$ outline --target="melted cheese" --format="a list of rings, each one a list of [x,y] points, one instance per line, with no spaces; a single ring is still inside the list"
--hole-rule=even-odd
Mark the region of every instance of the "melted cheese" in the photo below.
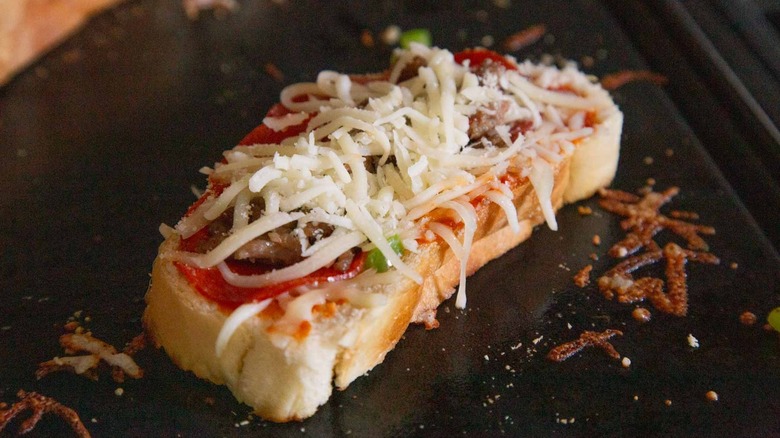
[[[517,210],[512,201],[512,197],[498,191],[488,191],[485,195],[488,199],[501,207],[506,215],[508,223],[513,232],[518,233],[520,232],[520,227],[517,215]]]
[[[329,264],[344,252],[357,246],[365,240],[365,236],[357,230],[329,240],[316,252],[302,261],[284,268],[257,275],[241,275],[233,273],[224,262],[218,263],[218,268],[227,282],[235,286],[246,288],[257,288],[293,280],[310,274]]]
[[[223,324],[219,334],[218,334],[215,346],[216,356],[220,357],[226,348],[229,341],[237,329],[246,321],[263,311],[273,300],[269,298],[260,302],[253,302],[244,304],[235,309]]]
[[[551,199],[553,187],[554,179],[553,169],[548,163],[543,160],[535,160],[529,178],[533,186],[543,214],[549,228],[553,230],[557,230],[557,223],[554,210]]]
[[[205,254],[200,254],[177,251],[172,254],[173,260],[181,261],[202,268],[207,268],[215,266],[227,258],[246,243],[275,229],[286,224],[294,221],[304,216],[302,213],[290,213],[278,212],[278,213],[267,215],[263,217],[232,234],[220,243],[216,248]]]
[[[461,200],[460,202],[456,201],[448,201],[442,204],[442,207],[454,210],[460,217],[464,225],[462,249],[462,257],[460,257],[461,266],[459,286],[456,298],[456,307],[462,309],[466,307],[466,291],[465,291],[468,260],[471,251],[471,247],[476,229],[477,225],[477,215],[475,209],[470,203]]]
[[[277,117],[265,117],[262,122],[266,126],[275,131],[281,131],[289,127],[298,125],[304,122],[309,116],[309,114],[305,112],[301,112],[297,113],[292,113]]]

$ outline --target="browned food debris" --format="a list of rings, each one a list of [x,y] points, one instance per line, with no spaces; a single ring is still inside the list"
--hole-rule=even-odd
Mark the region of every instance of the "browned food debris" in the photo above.
[[[40,379],[55,371],[70,371],[97,381],[98,376],[97,370],[101,360],[112,366],[112,378],[117,382],[123,382],[126,375],[137,379],[143,377],[143,371],[130,356],[134,354],[145,346],[145,340],[143,335],[136,336],[125,348],[123,352],[118,352],[115,347],[96,338],[88,333],[66,333],[60,337],[60,343],[68,356],[56,357],[51,360],[41,363],[36,371],[36,377]],[[82,355],[75,355],[78,353],[89,353]]]
[[[589,264],[580,270],[574,277],[574,282],[578,287],[583,288],[590,283],[590,274],[593,268],[593,266]]]
[[[433,330],[439,327],[440,324],[436,317],[436,309],[431,309],[433,310],[428,310],[423,313],[421,318],[426,330]]]
[[[593,346],[600,348],[605,351],[608,355],[614,359],[620,359],[621,355],[615,349],[607,340],[614,336],[623,334],[620,330],[608,329],[602,332],[584,331],[577,340],[570,341],[555,347],[547,354],[547,359],[557,362],[561,362],[576,354],[586,347]]]
[[[699,219],[699,215],[697,213],[693,212],[674,210],[669,212],[669,216],[676,219],[691,220],[697,220]]]
[[[625,238],[611,247],[608,253],[614,257],[624,257],[635,253],[644,247],[645,252],[628,258],[613,268],[598,280],[599,288],[607,299],[615,298],[621,303],[630,303],[649,299],[655,307],[664,312],[679,316],[687,315],[688,302],[685,266],[688,260],[717,265],[721,260],[706,251],[709,247],[699,234],[711,235],[715,233],[714,228],[690,223],[679,218],[694,219],[699,218],[695,213],[678,211],[671,214],[677,217],[672,219],[660,213],[660,208],[680,192],[677,187],[672,187],[662,192],[647,191],[642,197],[623,191],[605,189],[600,191],[602,198],[598,203],[606,210],[625,217],[620,226],[629,233]],[[666,259],[666,267],[665,271],[667,292],[664,292],[664,282],[661,278],[645,277],[635,280],[630,273],[640,268],[661,261]],[[662,250],[653,239],[656,234],[665,229],[686,239],[688,248],[684,249],[674,243],[669,243]]]
[[[652,317],[651,313],[648,309],[641,307],[636,307],[632,312],[632,317],[638,322],[644,323],[650,321]]]
[[[754,325],[757,321],[757,316],[753,313],[749,311],[745,311],[740,315],[739,319],[742,324],[747,325]]]
[[[592,239],[592,241],[593,245],[598,246],[601,244],[601,239],[600,235],[596,234],[595,234]]]
[[[716,234],[713,227],[694,224],[681,220],[667,217],[658,210],[680,192],[678,187],[672,187],[662,192],[650,192],[641,197],[624,191],[604,189],[600,190],[601,199],[599,203],[603,209],[627,218],[621,222],[622,229],[629,231],[626,238],[616,244],[610,249],[609,254],[614,257],[623,257],[634,253],[643,247],[649,251],[656,251],[660,249],[653,239],[656,234],[662,230],[666,229],[686,239],[688,249],[706,251],[709,247],[699,234],[709,235]]]
[[[70,50],[69,50],[62,55],[63,62],[66,64],[73,64],[83,59],[84,55],[80,48],[75,48]]]
[[[21,399],[8,409],[0,408],[0,432],[18,415],[23,412],[28,410],[32,411],[31,415],[21,423],[16,435],[23,435],[32,431],[45,413],[52,413],[58,416],[67,422],[78,437],[90,437],[91,435],[84,425],[75,411],[52,398],[44,396],[35,392],[26,392],[20,389],[16,396]]]
[[[141,334],[137,335],[128,343],[124,346],[123,352],[128,355],[132,356],[139,351],[146,347],[146,335],[142,332]]]
[[[146,338],[145,333],[142,332],[141,334],[137,335],[129,342],[125,346],[122,353],[130,357],[130,361],[134,362],[131,357],[146,347]],[[112,368],[112,378],[115,382],[120,383],[124,381],[127,370],[124,366],[114,365]],[[138,372],[137,377],[131,374],[129,375],[134,378],[139,378],[143,376],[143,370],[138,367]]]
[[[73,332],[74,332],[80,328],[81,328],[81,324],[77,321],[70,321],[63,326],[63,327],[66,331]]]
[[[601,83],[602,87],[608,90],[614,90],[630,82],[641,81],[646,81],[661,86],[666,84],[668,80],[665,76],[654,72],[642,70],[625,70],[607,75],[601,78]]]
[[[539,40],[546,32],[546,27],[540,23],[539,25],[535,25],[507,37],[502,44],[504,49],[509,52],[517,51],[533,44]]]
[[[649,299],[658,310],[678,316],[686,316],[688,308],[688,300],[685,265],[689,260],[711,264],[719,264],[719,259],[712,254],[684,249],[673,243],[669,243],[661,250],[649,251],[629,258],[623,261],[599,278],[598,285],[606,299],[615,299],[622,303],[631,303]],[[658,278],[650,277],[643,277],[635,280],[630,273],[641,267],[655,263],[663,259],[667,260],[665,274],[667,280],[666,284],[668,291],[664,293],[664,281]]]
[[[593,212],[591,208],[587,206],[578,206],[577,209],[578,213],[582,216],[587,216],[592,214]]]
[[[264,71],[276,81],[279,82],[283,82],[285,78],[284,73],[274,64],[269,62],[264,65]]]
[[[368,48],[372,48],[375,44],[373,35],[370,30],[364,29],[361,33],[360,40],[362,45]]]

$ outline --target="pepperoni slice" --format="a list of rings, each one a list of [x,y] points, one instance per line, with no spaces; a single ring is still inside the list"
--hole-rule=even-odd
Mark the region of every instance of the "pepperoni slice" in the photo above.
[[[224,307],[232,310],[245,303],[252,302],[257,302],[274,297],[298,287],[305,286],[315,287],[327,283],[349,279],[354,277],[362,271],[366,260],[366,253],[362,252],[355,256],[347,270],[343,271],[330,267],[324,267],[307,276],[268,286],[256,288],[245,288],[232,285],[227,282],[217,268],[199,268],[177,262],[175,264],[177,268],[187,279],[190,284],[204,297]],[[241,275],[258,275],[269,271],[268,270],[251,264],[234,261],[227,262],[230,270]]]
[[[472,68],[478,67],[487,61],[490,61],[501,64],[508,69],[513,70],[517,70],[517,65],[499,53],[483,48],[477,48],[473,49],[468,49],[454,54],[454,58],[456,62],[462,65],[465,61],[469,61],[469,66]]]

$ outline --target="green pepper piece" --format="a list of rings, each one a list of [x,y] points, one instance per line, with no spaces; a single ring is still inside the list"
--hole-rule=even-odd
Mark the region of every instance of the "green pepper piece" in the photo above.
[[[422,28],[412,29],[403,32],[400,37],[399,42],[401,48],[405,49],[409,49],[410,45],[414,42],[422,44],[429,47],[432,45],[432,37],[429,30]]]
[[[366,267],[375,269],[379,272],[386,272],[390,266],[387,259],[377,247],[368,253],[366,260]],[[388,238],[388,242],[393,251],[400,256],[403,253],[404,249],[400,236],[396,234]]]
[[[768,322],[776,331],[780,332],[780,307],[777,307],[770,311],[767,317]]]

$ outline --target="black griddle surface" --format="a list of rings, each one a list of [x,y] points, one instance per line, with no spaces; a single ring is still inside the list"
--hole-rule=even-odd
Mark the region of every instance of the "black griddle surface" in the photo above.
[[[723,262],[718,266],[689,264],[690,312],[684,319],[655,312],[652,322],[640,325],[630,317],[634,307],[605,300],[593,285],[580,290],[571,277],[590,262],[598,275],[616,263],[605,251],[623,235],[617,217],[601,210],[594,199],[577,204],[593,208],[595,214],[581,217],[575,204],[560,211],[558,233],[539,226],[532,238],[468,279],[469,308],[463,312],[447,301],[439,311],[440,329],[429,331],[414,325],[381,365],[334,397],[308,421],[279,425],[256,419],[225,390],[175,368],[162,351],[147,348],[136,356],[147,375],[118,385],[104,372],[97,382],[62,372],[35,381],[36,364],[63,353],[57,341],[69,317],[79,310],[96,336],[120,347],[141,331],[144,292],[160,238],[159,223],[175,223],[193,199],[190,186],[203,187],[204,179],[196,170],[215,161],[260,121],[285,84],[314,79],[318,71],[371,72],[385,68],[392,52],[376,35],[388,25],[431,28],[435,44],[453,50],[494,42],[497,50],[505,37],[539,22],[547,25],[547,37],[515,55],[540,61],[544,54],[579,61],[586,71],[600,76],[617,70],[646,68],[643,60],[602,4],[594,1],[496,2],[242,2],[240,12],[218,19],[207,13],[193,23],[186,19],[177,1],[133,0],[94,19],[88,26],[0,90],[0,133],[2,188],[0,237],[0,401],[12,403],[19,389],[40,391],[76,409],[94,436],[448,436],[462,435],[581,436],[780,436],[780,338],[761,328],[767,312],[780,304],[780,259],[663,88],[647,83],[631,83],[613,92],[626,117],[619,171],[613,187],[631,191],[655,178],[658,190],[679,185],[681,192],[666,209],[693,210],[718,233],[705,239]],[[557,365],[543,357],[554,346],[577,337],[583,330],[622,329],[612,345],[633,363],[627,368],[593,348]],[[68,430],[60,420],[47,416],[31,436],[64,436]],[[741,325],[739,315],[747,309],[760,317],[755,326]],[[362,30],[372,31],[377,45],[367,48],[359,41]],[[281,83],[265,71],[271,63],[285,75]],[[720,394],[717,403],[705,399],[710,389]],[[689,347],[688,334],[698,338],[700,348]],[[603,240],[599,247],[591,242],[595,233]],[[660,241],[677,239],[664,233]]]

